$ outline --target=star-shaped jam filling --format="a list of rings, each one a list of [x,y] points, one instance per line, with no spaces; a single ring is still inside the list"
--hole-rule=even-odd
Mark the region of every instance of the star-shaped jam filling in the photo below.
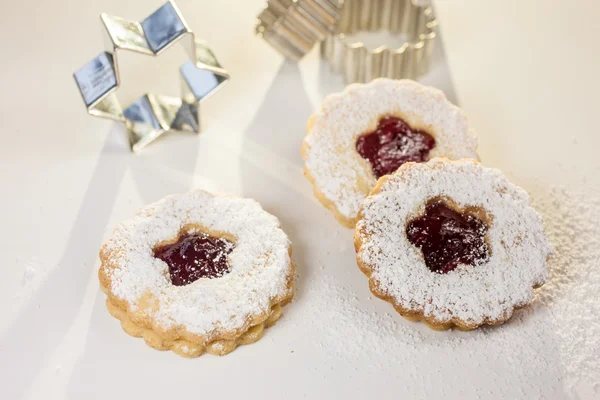
[[[359,154],[370,162],[374,173],[377,178],[394,172],[403,164],[410,161],[423,162],[429,160],[429,153],[435,146],[435,138],[425,131],[414,129],[408,125],[405,121],[397,117],[387,116],[379,120],[378,125],[374,131],[363,134],[357,139],[356,148]]]
[[[228,256],[234,249],[234,244],[226,239],[222,238],[214,237],[202,232],[188,233],[180,236],[177,242],[157,247],[154,251],[154,256],[159,259],[167,263],[172,284],[176,286],[185,286],[201,278],[218,278],[232,271],[228,262]]]
[[[444,274],[453,270],[460,264],[473,266],[483,264],[489,257],[489,249],[485,240],[485,236],[488,228],[486,223],[470,213],[458,212],[447,206],[443,200],[437,199],[427,203],[424,215],[415,219],[407,225],[406,232],[409,241],[422,250],[426,266],[433,272]]]

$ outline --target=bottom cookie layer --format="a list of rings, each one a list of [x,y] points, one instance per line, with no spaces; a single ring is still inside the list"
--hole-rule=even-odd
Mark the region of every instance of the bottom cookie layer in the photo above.
[[[222,356],[231,352],[239,345],[250,344],[255,342],[261,338],[265,329],[273,325],[282,316],[282,304],[276,304],[272,306],[270,314],[264,322],[251,327],[234,340],[218,340],[205,344],[195,343],[184,339],[170,340],[165,340],[153,330],[142,327],[136,324],[128,317],[126,312],[116,306],[107,297],[106,305],[109,312],[112,316],[120,320],[123,330],[130,335],[136,337],[142,337],[148,346],[158,350],[170,350],[183,357],[194,358],[206,353]]]

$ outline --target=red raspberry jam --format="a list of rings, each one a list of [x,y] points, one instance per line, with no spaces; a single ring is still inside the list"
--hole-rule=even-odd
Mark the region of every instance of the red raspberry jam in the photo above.
[[[406,233],[409,241],[422,250],[426,266],[433,272],[444,274],[454,270],[459,264],[478,265],[486,261],[489,256],[489,249],[484,239],[487,229],[487,225],[475,216],[467,213],[460,213],[450,208],[441,200],[429,201],[426,207],[425,214],[409,223],[406,229]]]
[[[228,256],[234,249],[234,244],[223,238],[216,238],[208,235],[202,232],[196,233],[188,233],[181,236],[177,242],[157,247],[154,251],[154,256],[168,264],[172,284],[176,286],[185,286],[201,278],[218,278],[230,272],[230,267],[228,263]]]
[[[357,139],[356,148],[359,154],[370,162],[374,173],[377,178],[394,172],[403,164],[410,161],[423,162],[429,160],[429,153],[435,146],[435,138],[426,132],[411,128],[406,122],[399,118],[391,116],[387,116],[380,119],[376,130],[362,135]]]

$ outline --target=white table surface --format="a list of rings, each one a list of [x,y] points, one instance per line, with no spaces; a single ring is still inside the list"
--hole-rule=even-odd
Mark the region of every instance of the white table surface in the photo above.
[[[87,116],[70,73],[101,51],[99,12],[141,19],[159,5],[161,1],[59,0],[44,2],[4,2],[0,5],[2,68],[0,80],[1,142],[0,255],[0,399],[219,398],[364,398],[369,395],[384,398],[530,398],[599,397],[598,326],[600,303],[598,291],[587,293],[586,311],[573,334],[583,338],[582,364],[564,362],[559,350],[574,342],[548,329],[536,330],[549,313],[542,305],[502,328],[469,333],[432,332],[421,324],[404,321],[385,303],[370,297],[365,279],[355,266],[350,230],[341,227],[312,196],[310,184],[303,178],[300,148],[306,120],[325,95],[343,88],[342,80],[330,74],[314,51],[298,65],[286,63],[252,33],[253,20],[262,1],[177,1],[191,28],[209,43],[232,76],[231,83],[202,106],[203,135],[169,133],[138,155],[130,155],[121,125]],[[284,309],[284,317],[258,342],[222,358],[207,355],[191,361],[146,347],[142,340],[129,337],[106,311],[97,280],[97,251],[114,226],[143,205],[196,186],[254,197],[279,218],[293,243],[298,272],[296,300]],[[511,179],[540,196],[552,186],[593,197],[600,193],[597,122],[600,82],[597,78],[600,6],[591,1],[555,2],[554,6],[543,0],[499,1],[458,0],[437,2],[452,78],[442,57],[423,81],[442,88],[454,102],[458,98],[481,137],[480,155],[486,164],[503,169]],[[158,82],[153,74],[160,67],[182,62],[175,55],[158,63],[133,57],[125,81],[153,82],[149,89],[172,91],[178,87],[176,71]],[[122,88],[133,96],[142,94],[133,87]]]

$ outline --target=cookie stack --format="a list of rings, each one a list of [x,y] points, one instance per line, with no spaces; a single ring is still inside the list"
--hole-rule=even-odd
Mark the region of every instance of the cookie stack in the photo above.
[[[305,175],[313,183],[315,195],[342,225],[355,229],[354,241],[358,266],[369,279],[369,286],[374,295],[391,303],[400,314],[411,320],[420,320],[437,330],[452,328],[470,330],[485,324],[494,325],[502,323],[512,316],[513,310],[529,304],[533,299],[533,289],[543,285],[548,276],[546,262],[551,250],[543,231],[542,218],[530,207],[527,193],[509,182],[500,171],[484,167],[478,160],[476,135],[461,110],[449,102],[441,91],[409,80],[378,79],[367,84],[352,84],[341,93],[328,96],[323,102],[322,109],[310,117],[302,150],[305,161]]]

